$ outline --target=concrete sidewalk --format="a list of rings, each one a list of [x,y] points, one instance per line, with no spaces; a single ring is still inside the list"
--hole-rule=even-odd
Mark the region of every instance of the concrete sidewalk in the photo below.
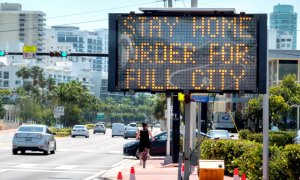
[[[159,179],[168,180],[177,180],[178,168],[176,164],[173,164],[165,166],[163,165],[164,159],[163,157],[151,157],[147,162],[145,170],[142,166],[139,165],[139,161],[136,161],[136,163],[123,169],[119,171],[122,172],[123,180],[129,180],[130,178],[130,172],[131,166],[134,167],[136,180],[161,180]],[[190,176],[190,180],[197,180],[199,179],[197,173],[197,168],[195,167],[192,172]],[[116,180],[117,178],[118,172],[115,172],[115,176],[113,177],[103,177],[100,179],[107,180]],[[224,177],[224,180],[232,180],[232,177]]]

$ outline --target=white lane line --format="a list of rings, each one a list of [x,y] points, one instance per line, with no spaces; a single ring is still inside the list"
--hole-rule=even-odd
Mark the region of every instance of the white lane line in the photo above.
[[[106,171],[103,170],[101,171],[100,172],[93,175],[84,179],[85,180],[92,180],[98,177],[99,176],[100,176],[106,172]]]
[[[8,171],[7,169],[2,169],[1,171],[0,169],[0,173],[2,173]]]
[[[125,163],[125,162],[129,161],[129,159],[125,159],[113,165],[112,166],[112,167],[116,167],[120,165],[121,164]]]
[[[79,166],[76,165],[64,165],[60,166],[53,169],[62,169],[67,170],[74,169]]]
[[[12,166],[15,168],[31,168],[37,165],[35,164],[19,164],[21,165]]]
[[[50,173],[48,172],[53,173],[62,173],[67,174],[65,173],[76,174],[94,174],[94,172],[78,171],[67,171],[51,170],[46,170],[30,169],[6,169],[4,170],[11,171],[18,171],[33,172],[41,172]]]

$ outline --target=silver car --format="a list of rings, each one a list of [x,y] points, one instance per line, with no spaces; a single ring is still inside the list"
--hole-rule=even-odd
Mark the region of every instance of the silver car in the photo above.
[[[71,137],[73,138],[77,136],[86,136],[84,137],[89,138],[89,132],[85,125],[75,125],[72,130],[71,133]]]
[[[56,141],[53,134],[48,128],[46,125],[24,125],[20,126],[16,133],[14,135],[12,143],[12,152],[15,156],[20,150],[23,155],[27,150],[34,151],[41,151],[46,155],[50,154],[48,153],[54,154],[56,150]]]
[[[94,135],[96,133],[101,133],[105,134],[106,133],[106,129],[104,125],[105,124],[96,124],[93,131]]]
[[[234,136],[232,135],[226,130],[211,130],[207,132],[207,135],[215,139],[232,139],[230,138]]]

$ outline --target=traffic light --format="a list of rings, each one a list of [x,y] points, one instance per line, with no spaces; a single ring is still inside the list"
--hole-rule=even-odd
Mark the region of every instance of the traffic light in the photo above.
[[[7,53],[3,50],[0,50],[0,57],[4,57],[6,54]]]
[[[66,51],[50,51],[49,54],[50,57],[67,57],[68,56],[68,52]]]
[[[183,102],[185,100],[184,95],[183,93],[178,93],[178,100],[179,102]]]

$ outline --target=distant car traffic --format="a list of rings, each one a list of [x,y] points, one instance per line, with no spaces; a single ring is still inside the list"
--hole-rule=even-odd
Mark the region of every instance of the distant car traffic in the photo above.
[[[106,133],[106,129],[104,125],[105,124],[96,124],[93,131],[94,135],[96,133],[101,133],[105,134]]]
[[[120,136],[124,137],[125,125],[122,123],[113,123],[112,126],[112,137],[116,136]]]
[[[73,138],[77,136],[86,136],[84,137],[89,138],[89,132],[85,125],[75,125],[72,130],[71,133],[71,137]]]
[[[136,123],[131,123],[129,124],[125,127],[124,136],[125,139],[132,138],[136,138],[136,136],[138,129]]]
[[[151,140],[151,144],[150,153],[151,156],[164,156],[166,155],[166,151],[167,133],[165,132],[163,132],[155,136],[154,137],[154,141]],[[139,144],[139,140],[137,140],[135,141],[129,142],[124,145],[123,148],[123,155],[128,156],[135,156],[138,160],[139,158],[139,149],[138,151]],[[213,139],[207,135],[206,134],[201,132],[201,136],[204,137],[208,137],[206,138]],[[172,139],[171,139],[170,143],[172,144]],[[170,135],[172,137],[172,131]],[[171,147],[172,149],[172,146]]]
[[[56,141],[53,134],[48,128],[46,125],[23,125],[19,127],[17,131],[14,135],[12,143],[12,152],[14,155],[18,154],[18,151],[21,151],[22,154],[25,154],[27,150],[32,151],[41,151],[46,155],[50,154],[55,154],[56,148]]]
[[[231,134],[226,130],[211,130],[209,131],[208,131],[207,135],[215,139],[232,139],[230,138],[234,136],[233,135],[229,135]]]
[[[300,144],[300,130],[298,130],[295,138],[294,139],[294,143],[296,144]]]

